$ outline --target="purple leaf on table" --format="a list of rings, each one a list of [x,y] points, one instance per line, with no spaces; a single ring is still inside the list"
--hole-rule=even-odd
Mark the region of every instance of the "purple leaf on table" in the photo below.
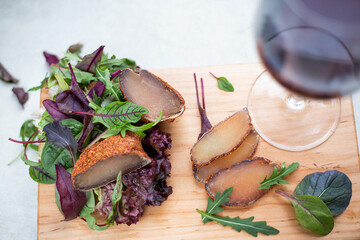
[[[56,190],[55,188],[56,194],[56,201],[60,210],[66,219],[63,220],[68,221],[77,218],[85,205],[87,200],[85,192],[82,192],[74,189],[71,179],[71,174],[65,170],[63,166],[57,164],[55,165],[56,171]]]
[[[103,53],[104,46],[100,46],[99,48],[92,53],[84,56],[82,61],[77,64],[76,67],[77,68],[83,71],[90,72],[95,74],[97,65],[101,60],[102,56],[102,51]]]
[[[50,67],[52,64],[56,64],[59,63],[59,60],[57,56],[49,53],[45,51],[43,51],[43,54],[46,60],[46,61]]]
[[[18,83],[18,79],[14,78],[0,62],[0,79],[4,81],[4,82],[11,83]]]
[[[24,106],[24,105],[27,101],[29,97],[29,94],[22,88],[18,87],[14,87],[12,90],[13,92],[16,96],[19,102],[22,106],[23,108]]]

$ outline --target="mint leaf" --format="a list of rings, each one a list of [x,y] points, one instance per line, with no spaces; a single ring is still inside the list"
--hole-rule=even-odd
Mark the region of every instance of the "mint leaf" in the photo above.
[[[239,232],[243,230],[247,232],[253,236],[257,237],[258,233],[261,233],[267,235],[274,235],[279,233],[279,230],[276,229],[266,224],[266,222],[264,221],[253,222],[254,217],[247,218],[245,219],[241,219],[238,217],[233,218],[227,217],[221,217],[209,214],[204,212],[197,209],[197,212],[203,216],[204,217],[217,222],[224,226],[229,226]]]
[[[119,202],[122,196],[122,186],[123,188],[122,181],[122,173],[121,170],[118,174],[115,187],[114,188],[112,195],[112,209],[106,221],[107,225],[113,225],[117,215],[118,207]]]
[[[227,189],[221,194],[218,192],[216,194],[214,200],[212,200],[209,196],[207,206],[206,213],[211,214],[222,212],[223,210],[220,206],[230,200],[228,197],[232,194],[233,190],[233,187],[231,187]],[[204,224],[205,223],[212,221],[211,219],[207,218],[204,216],[202,216],[202,220]]]
[[[219,89],[220,89],[227,92],[234,92],[234,88],[232,84],[226,79],[228,78],[222,77],[217,77],[213,74],[210,72],[209,72],[213,77],[217,79],[217,81]]]
[[[297,195],[292,195],[282,191],[276,190],[276,194],[277,193],[286,198],[291,202],[294,208],[297,219],[301,225],[315,233],[323,236],[329,234],[332,230],[334,226],[334,222],[333,217],[329,209],[323,201],[319,198],[315,196]]]
[[[299,163],[297,162],[290,164],[286,169],[285,163],[284,161],[281,168],[279,172],[276,166],[274,169],[272,175],[268,178],[265,177],[263,181],[260,184],[262,185],[258,188],[261,189],[268,189],[271,187],[270,186],[278,184],[288,184],[290,183],[282,179],[285,176],[291,173],[297,169],[299,165]]]

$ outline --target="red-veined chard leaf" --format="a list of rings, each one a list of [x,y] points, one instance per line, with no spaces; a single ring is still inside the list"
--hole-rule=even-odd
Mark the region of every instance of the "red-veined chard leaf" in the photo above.
[[[22,107],[24,107],[24,105],[27,101],[29,97],[29,95],[23,88],[19,87],[15,87],[13,88],[12,89],[13,93],[15,94],[18,100]]]
[[[55,146],[62,148],[64,148],[69,151],[69,152],[74,164],[75,164],[76,160],[76,156],[78,144],[74,136],[69,128],[65,126],[58,122],[54,122],[47,125],[42,129],[45,133],[48,142],[52,142]]]
[[[18,83],[19,81],[19,80],[13,77],[1,63],[0,64],[0,79],[4,81],[4,82],[11,83]]]
[[[46,60],[46,61],[50,67],[52,64],[56,64],[59,63],[59,59],[56,55],[48,53],[49,52],[44,51],[43,54]]]
[[[44,101],[43,99],[43,105],[51,117],[53,117],[55,121],[62,121],[62,120],[70,118],[70,116],[62,112],[59,108],[56,102],[53,101],[49,99],[45,99]]]
[[[104,47],[105,46],[100,46],[99,48],[92,53],[87,55],[83,57],[83,60],[76,65],[76,69],[77,68],[83,71],[90,72],[94,74],[95,74],[95,70],[97,66],[97,65],[101,60]]]
[[[310,195],[318,197],[325,203],[330,210],[333,216],[337,215],[341,213],[346,209],[350,202],[352,195],[352,184],[350,179],[343,173],[339,171],[333,170],[332,171],[320,172],[313,173],[306,176],[297,186],[294,192],[295,195]]]
[[[39,166],[30,166],[29,169],[29,174],[31,178],[35,181],[39,183],[46,184],[54,184],[55,182],[55,178],[48,173],[46,171],[41,165]]]
[[[103,108],[99,108],[93,113],[86,113],[86,114],[94,116],[94,123],[101,123],[110,129],[115,128],[121,127],[127,123],[135,123],[140,120],[142,115],[148,113],[147,109],[143,107],[127,101],[128,102],[113,102],[109,104]]]
[[[71,179],[71,174],[62,166],[57,164],[55,165],[56,171],[56,182],[55,195],[58,205],[59,209],[66,219],[63,220],[68,221],[77,218],[85,205],[87,201],[85,192],[77,191],[73,186]]]

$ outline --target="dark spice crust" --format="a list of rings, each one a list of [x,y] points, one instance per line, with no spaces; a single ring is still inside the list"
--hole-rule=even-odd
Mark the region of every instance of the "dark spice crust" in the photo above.
[[[98,162],[109,158],[116,155],[132,153],[140,156],[149,159],[149,163],[151,160],[144,151],[141,142],[141,138],[137,134],[132,132],[128,132],[124,138],[119,135],[112,136],[105,139],[96,143],[92,147],[88,148],[81,154],[74,167],[71,176],[72,182],[75,188],[74,181],[76,176],[86,171]]]

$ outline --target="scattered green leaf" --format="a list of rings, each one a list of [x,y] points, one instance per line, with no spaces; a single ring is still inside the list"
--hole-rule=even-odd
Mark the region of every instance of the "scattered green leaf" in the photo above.
[[[214,200],[212,200],[209,196],[207,206],[206,213],[211,214],[222,212],[223,210],[220,206],[230,200],[228,197],[232,194],[233,190],[233,187],[231,187],[227,189],[221,194],[218,192],[216,194]],[[202,216],[202,220],[204,224],[205,223],[212,221],[204,216]]]
[[[228,78],[222,77],[217,77],[213,74],[210,72],[209,72],[216,80],[217,78],[217,81],[219,89],[220,89],[227,92],[234,92],[234,88],[232,84],[226,79]]]
[[[315,233],[319,235],[325,235],[329,234],[332,230],[334,226],[334,222],[333,217],[329,209],[323,201],[319,198],[315,196],[297,195],[292,195],[282,191],[276,190],[276,194],[277,193],[286,198],[291,202],[294,208],[297,219],[301,225]]]
[[[272,185],[281,184],[290,184],[287,181],[282,179],[285,176],[291,173],[297,169],[299,165],[300,164],[296,162],[291,164],[286,168],[285,163],[283,163],[281,168],[279,172],[276,166],[274,169],[272,175],[268,178],[265,177],[263,181],[260,184],[262,185],[258,188],[261,189],[269,189]]]
[[[350,200],[352,196],[352,184],[350,179],[343,173],[339,171],[333,170],[332,171],[320,172],[313,173],[306,176],[297,186],[294,192],[295,195],[310,195],[318,197],[325,203],[330,210],[333,216],[337,215],[341,213],[346,209],[349,204]]]
[[[247,232],[253,236],[257,237],[258,233],[261,233],[267,235],[275,235],[279,233],[279,230],[276,229],[266,224],[266,222],[264,221],[253,222],[254,217],[247,218],[245,219],[241,219],[238,217],[233,218],[227,217],[221,217],[209,214],[204,212],[197,209],[197,212],[201,214],[204,217],[217,222],[224,226],[229,226],[239,232],[243,230]]]

